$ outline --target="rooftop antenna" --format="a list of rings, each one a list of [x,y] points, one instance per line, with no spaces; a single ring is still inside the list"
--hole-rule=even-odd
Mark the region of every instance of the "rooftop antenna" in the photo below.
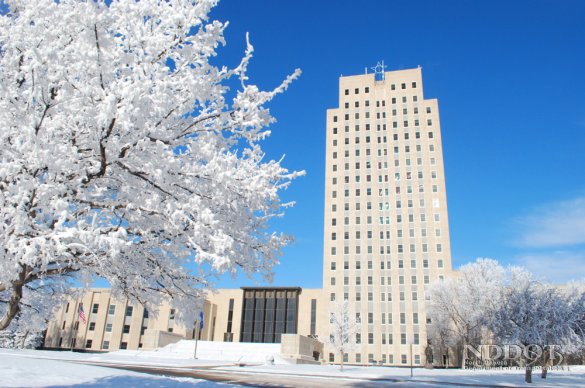
[[[372,70],[374,70],[375,76],[375,80],[378,81],[384,81],[385,79],[385,75],[384,71],[386,67],[383,60],[377,63],[375,67],[372,67]]]

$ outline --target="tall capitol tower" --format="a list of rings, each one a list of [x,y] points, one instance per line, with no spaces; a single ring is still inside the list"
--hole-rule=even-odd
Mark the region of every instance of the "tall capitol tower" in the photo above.
[[[428,284],[451,273],[451,260],[447,205],[438,104],[437,99],[424,99],[421,68],[385,72],[383,64],[378,64],[373,73],[339,78],[339,107],[327,110],[324,252],[324,302],[348,300],[351,312],[361,319],[361,335],[357,334],[355,351],[345,355],[345,362],[353,363],[382,362],[386,364],[409,365],[411,356],[415,365],[425,363],[424,352],[427,344],[426,326],[429,322],[424,302]],[[340,362],[339,354],[326,354],[326,360]]]

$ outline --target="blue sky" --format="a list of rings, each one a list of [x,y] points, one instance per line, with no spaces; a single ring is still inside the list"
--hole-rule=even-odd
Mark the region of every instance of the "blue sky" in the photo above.
[[[245,33],[249,32],[256,53],[250,68],[250,80],[263,88],[273,88],[298,66],[304,74],[285,94],[278,97],[270,106],[278,121],[272,128],[274,134],[263,144],[270,157],[277,158],[286,153],[284,165],[291,169],[307,171],[282,197],[298,202],[275,227],[295,236],[297,242],[286,249],[277,268],[274,284],[321,288],[324,185],[325,110],[337,106],[338,76],[361,73],[383,59],[390,70],[422,66],[425,98],[439,98],[450,223],[453,264],[458,267],[479,257],[492,257],[506,264],[526,265],[538,275],[556,283],[585,276],[585,2],[579,0],[547,1],[387,1],[353,2],[223,0],[211,15],[214,19],[231,21],[226,33],[227,46],[221,49],[218,62],[235,66],[244,50]],[[217,284],[223,288],[257,284],[242,277],[235,280],[227,278]]]
[[[421,1],[327,1],[223,0],[212,13],[212,18],[231,22],[226,31],[227,46],[219,49],[218,64],[236,66],[244,52],[246,31],[255,47],[255,56],[249,69],[250,81],[265,89],[273,88],[298,67],[304,75],[269,105],[278,122],[272,126],[273,135],[263,145],[269,156],[277,160],[285,153],[284,165],[292,170],[305,170],[307,175],[296,180],[289,190],[283,193],[283,200],[298,202],[274,227],[296,237],[295,244],[285,249],[280,266],[275,268],[275,285],[292,285],[315,289],[322,285],[325,124],[325,109],[337,106],[338,76],[358,74],[384,59],[388,71],[422,66],[425,97],[439,99],[450,223],[452,256],[454,268],[480,257],[492,257],[505,264],[525,265],[539,276],[558,283],[585,277],[585,0],[559,0],[474,1],[469,0]],[[218,283],[219,288],[262,284],[249,279],[224,277]]]

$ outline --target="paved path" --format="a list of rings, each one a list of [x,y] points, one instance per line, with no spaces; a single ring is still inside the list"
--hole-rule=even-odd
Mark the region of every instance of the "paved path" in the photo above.
[[[129,370],[158,375],[185,377],[190,377],[228,384],[234,384],[251,387],[278,388],[340,388],[344,387],[369,388],[384,386],[400,388],[405,387],[467,387],[490,388],[503,388],[499,385],[474,384],[427,380],[416,380],[412,381],[407,378],[362,378],[353,376],[341,377],[336,376],[302,375],[281,373],[273,374],[268,372],[246,371],[244,366],[241,371],[237,370],[221,370],[222,365],[214,366],[192,367],[158,367],[139,365],[85,361],[72,361],[87,364]],[[505,387],[514,387],[509,384]]]

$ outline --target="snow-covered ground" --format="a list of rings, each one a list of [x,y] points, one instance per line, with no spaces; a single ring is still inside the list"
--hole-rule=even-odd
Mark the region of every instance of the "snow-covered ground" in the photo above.
[[[61,352],[31,351],[16,351],[0,349],[0,387],[135,387],[170,387],[185,388],[189,387],[208,388],[233,387],[234,386],[190,378],[172,377],[162,377],[129,371],[98,366],[86,365],[59,360],[60,358],[81,360],[85,357],[73,357],[77,355],[65,354]]]
[[[364,367],[346,366],[341,373],[338,366],[320,365],[302,365],[282,364],[272,365],[250,364],[244,367],[235,366],[233,362],[225,360],[193,359],[178,351],[185,345],[168,348],[154,352],[123,351],[99,354],[25,350],[14,350],[0,349],[0,387],[76,387],[116,387],[120,386],[133,387],[186,387],[195,386],[199,388],[226,386],[221,384],[189,378],[161,377],[116,369],[80,364],[79,362],[87,362],[123,365],[147,365],[178,369],[191,368],[205,368],[227,374],[232,373],[256,375],[271,376],[275,382],[286,376],[298,378],[319,376],[334,385],[341,379],[354,380],[358,387],[360,382],[374,379],[378,385],[395,385],[397,380],[406,385],[433,387],[440,387],[449,384],[473,386],[480,385],[526,387],[585,387],[585,366],[573,366],[569,369],[550,371],[547,380],[541,380],[539,371],[535,371],[533,377],[534,383],[530,385],[523,382],[523,370],[448,370],[415,368],[412,380],[409,368],[375,367]]]

